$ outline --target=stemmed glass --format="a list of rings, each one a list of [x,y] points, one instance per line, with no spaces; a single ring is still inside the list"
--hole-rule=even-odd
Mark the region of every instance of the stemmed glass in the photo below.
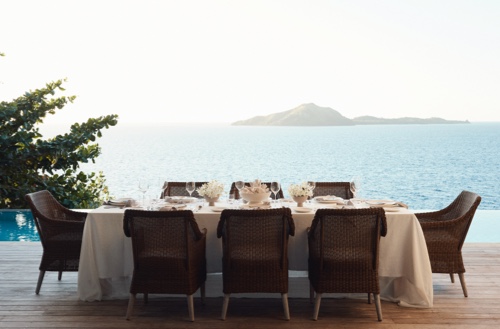
[[[313,181],[308,181],[307,184],[310,190],[313,191],[314,191],[315,187],[316,187],[316,183]],[[313,196],[309,197],[309,199],[313,198],[311,197]]]
[[[356,198],[358,194],[359,196],[359,192],[361,189],[361,183],[360,178],[356,176],[351,179],[350,186],[350,191],[352,192],[353,196],[353,198]]]
[[[190,196],[191,198],[193,191],[194,193],[195,187],[195,182],[187,182],[186,185],[186,189]]]
[[[138,189],[143,195],[142,200],[142,204],[144,207],[146,206],[145,201],[145,195],[149,188],[149,184],[144,182],[141,182],[141,180],[138,184]]]
[[[280,183],[278,182],[271,182],[271,191],[274,193],[275,197],[275,203],[277,200],[277,194],[280,190]]]
[[[235,187],[236,187],[239,193],[238,193],[241,199],[241,191],[244,187],[245,185],[243,181],[236,181],[235,183]]]

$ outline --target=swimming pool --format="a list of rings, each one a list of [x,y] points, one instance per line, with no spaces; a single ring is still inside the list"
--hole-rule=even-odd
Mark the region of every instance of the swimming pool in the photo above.
[[[2,209],[0,212],[0,241],[39,241],[39,236],[30,210],[8,210]]]
[[[2,209],[0,212],[0,241],[39,241],[39,236],[34,222],[32,216],[31,211],[27,210],[8,210]],[[465,242],[500,242],[500,210],[478,210],[472,223]]]

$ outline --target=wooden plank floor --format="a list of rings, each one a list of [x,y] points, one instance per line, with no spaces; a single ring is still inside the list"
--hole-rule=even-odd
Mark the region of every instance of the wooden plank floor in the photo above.
[[[434,275],[434,307],[430,309],[405,308],[389,302],[382,302],[383,322],[377,322],[374,304],[370,305],[362,300],[340,299],[323,299],[318,322],[310,320],[314,308],[307,299],[296,298],[289,300],[291,316],[291,321],[284,321],[280,298],[231,298],[227,321],[220,321],[222,298],[207,298],[206,304],[202,305],[199,299],[195,300],[195,323],[189,323],[185,298],[151,297],[148,305],[143,305],[141,297],[137,300],[132,321],[126,321],[124,317],[128,300],[120,300],[96,302],[80,302],[76,296],[77,273],[64,273],[62,281],[57,281],[57,273],[47,273],[39,296],[34,294],[41,252],[40,243],[0,242],[0,328],[270,328],[416,328],[432,329],[437,328],[500,328],[500,243],[466,244],[463,250],[467,270],[466,277],[470,297],[464,299],[458,279],[453,285],[447,275]]]

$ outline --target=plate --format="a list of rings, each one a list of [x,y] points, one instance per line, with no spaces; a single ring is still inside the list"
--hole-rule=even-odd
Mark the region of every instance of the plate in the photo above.
[[[171,197],[166,197],[165,200],[169,203],[180,203],[182,204],[187,203],[191,203],[197,201],[197,198],[184,196],[169,196]]]
[[[300,213],[308,213],[312,211],[313,209],[305,207],[294,207],[292,208],[295,212]]]
[[[179,210],[186,207],[186,205],[184,204],[176,204],[174,205],[170,205],[164,206],[159,209],[159,211],[166,211],[175,210]]]
[[[216,212],[219,213],[226,209],[229,209],[225,207],[210,207],[210,209],[212,212]]]
[[[329,204],[344,204],[344,199],[343,199],[339,197],[333,197],[324,196],[320,197],[315,197],[313,200],[318,203]]]
[[[396,205],[395,201],[389,200],[367,200],[366,203],[371,206],[376,207],[394,206]]]
[[[240,208],[243,209],[271,209],[271,206],[269,205],[241,205]]]

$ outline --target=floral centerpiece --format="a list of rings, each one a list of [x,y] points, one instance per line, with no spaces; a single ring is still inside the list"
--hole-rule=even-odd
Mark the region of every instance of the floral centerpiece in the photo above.
[[[302,182],[301,184],[291,184],[288,189],[288,192],[293,199],[293,200],[297,202],[297,206],[302,207],[304,202],[306,201],[308,197],[312,197],[313,195],[313,191],[311,186],[306,182]]]
[[[251,204],[258,204],[268,199],[271,194],[271,192],[266,184],[262,184],[260,180],[256,179],[255,181],[250,183],[250,186],[246,186],[242,188],[240,194],[243,199]]]
[[[209,206],[213,206],[216,204],[215,203],[223,192],[224,191],[224,187],[223,183],[217,181],[217,180],[213,180],[209,182],[204,184],[200,187],[197,190],[198,194],[203,197],[209,202]]]

